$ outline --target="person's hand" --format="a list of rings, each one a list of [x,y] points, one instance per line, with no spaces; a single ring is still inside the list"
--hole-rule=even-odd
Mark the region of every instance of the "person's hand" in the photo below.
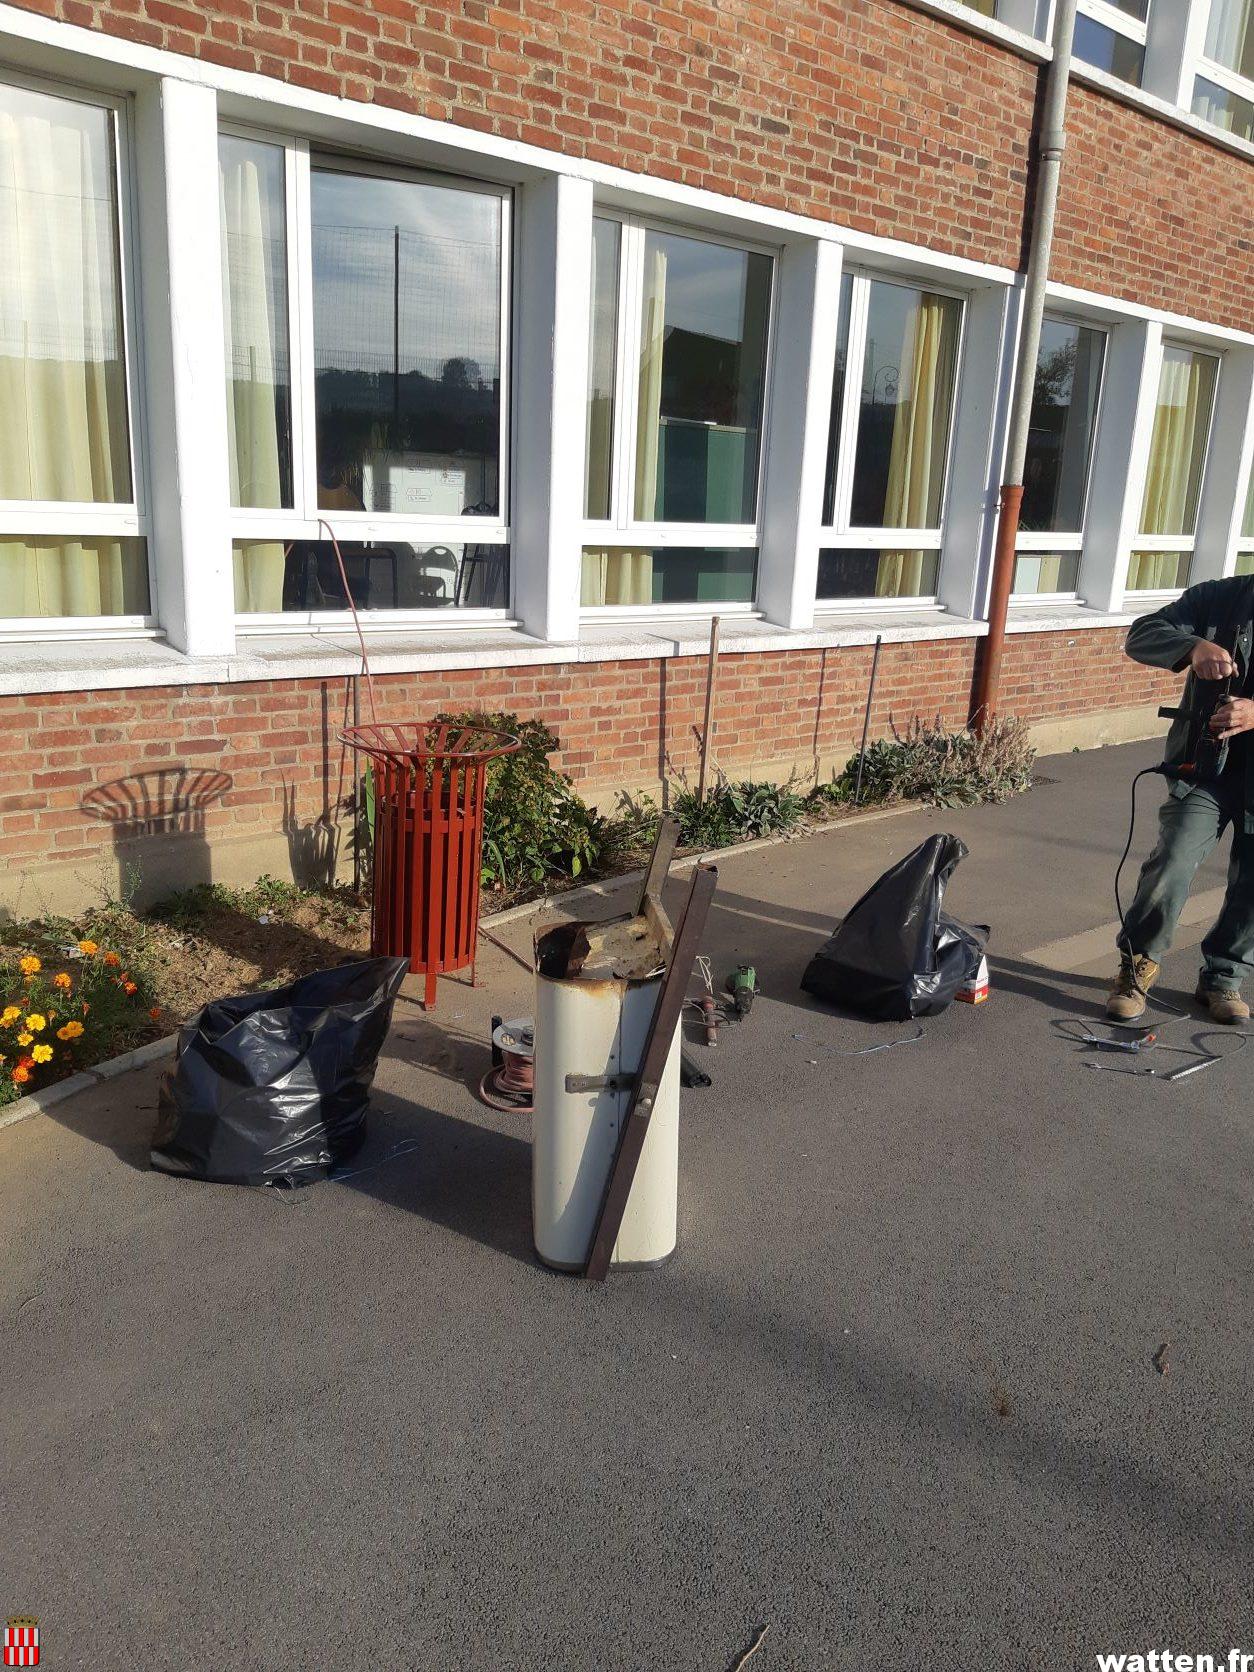
[[[1254,700],[1229,697],[1218,705],[1209,723],[1210,732],[1222,741],[1244,733],[1254,731]]]
[[[1190,666],[1195,675],[1203,680],[1216,681],[1229,677],[1236,671],[1232,656],[1225,648],[1210,641],[1201,640],[1194,648],[1190,656]]]

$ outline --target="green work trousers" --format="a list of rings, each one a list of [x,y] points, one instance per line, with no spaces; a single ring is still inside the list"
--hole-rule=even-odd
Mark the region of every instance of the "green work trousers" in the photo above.
[[[1227,826],[1232,825],[1232,848],[1225,899],[1218,919],[1202,943],[1203,962],[1199,983],[1205,989],[1238,989],[1246,976],[1254,973],[1254,835],[1245,833],[1244,773],[1230,771],[1215,785],[1197,786],[1184,798],[1168,797],[1161,810],[1158,844],[1140,872],[1136,895],[1126,915],[1121,948],[1159,963],[1169,948],[1197,869],[1213,850]]]

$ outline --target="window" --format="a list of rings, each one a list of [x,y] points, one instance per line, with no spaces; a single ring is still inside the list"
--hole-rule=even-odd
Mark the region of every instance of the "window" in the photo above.
[[[1242,525],[1238,540],[1237,557],[1235,573],[1239,575],[1254,575],[1254,469],[1252,469]]]
[[[1130,558],[1127,591],[1175,590],[1184,587],[1188,581],[1220,364],[1216,357],[1178,346],[1164,346],[1137,547]]]
[[[126,309],[129,284],[120,231],[122,110],[115,104],[0,82],[0,595],[4,617],[48,624],[107,617],[112,628],[144,625],[150,610],[145,521],[140,517],[130,408]]]
[[[1024,479],[1024,493],[1014,581],[1015,594],[1072,594],[1076,591],[1106,343],[1105,332],[1048,316],[1044,321],[1037,360]]]
[[[654,227],[632,219],[597,218],[594,223],[591,333],[586,433],[585,526],[580,600],[585,608],[752,604],[756,587],[757,525],[773,259],[763,252]]]
[[[936,592],[963,312],[960,298],[905,284],[847,272],[842,284],[818,587],[819,600],[868,597],[931,598]]]
[[[1247,139],[1254,139],[1254,0],[1211,0],[1203,52],[1204,59],[1194,83],[1193,112],[1221,128]]]
[[[1075,24],[1074,53],[1076,58],[1134,86],[1141,86],[1146,44],[1146,29],[1150,0],[1079,0],[1079,13]]]
[[[509,603],[509,556],[503,491],[507,403],[505,386],[509,227],[509,194],[467,182],[315,155],[300,146],[224,131],[219,145],[236,608],[260,625],[269,617],[316,617],[345,609],[344,584],[330,534],[339,540],[349,590],[358,609],[372,612],[475,608],[503,612]]]

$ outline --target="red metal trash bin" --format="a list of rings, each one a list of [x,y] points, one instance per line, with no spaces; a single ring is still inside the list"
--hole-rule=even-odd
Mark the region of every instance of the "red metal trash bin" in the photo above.
[[[518,738],[485,728],[431,721],[403,725],[375,723],[348,728],[340,733],[343,742],[372,761],[375,775],[371,953],[409,958],[411,972],[426,974],[425,1004],[434,1004],[437,975],[471,966],[473,982],[479,913],[484,796],[487,764],[521,747]]]

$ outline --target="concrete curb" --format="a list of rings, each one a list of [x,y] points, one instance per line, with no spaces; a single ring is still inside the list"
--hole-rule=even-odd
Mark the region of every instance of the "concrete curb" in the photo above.
[[[691,868],[702,862],[709,861],[717,864],[719,860],[816,836],[838,834],[849,828],[921,810],[927,804],[913,801],[856,815],[813,828],[774,835],[727,847],[686,854],[673,862],[672,873]],[[481,918],[481,927],[489,928],[508,923],[572,901],[603,898],[621,886],[643,881],[646,872],[643,867],[619,875],[535,899]]]
[[[0,1130],[56,1105],[92,1087],[106,1082],[132,1069],[142,1067],[172,1052],[178,1035],[171,1034],[79,1072],[40,1091],[23,1096],[15,1107],[0,1116]]]

